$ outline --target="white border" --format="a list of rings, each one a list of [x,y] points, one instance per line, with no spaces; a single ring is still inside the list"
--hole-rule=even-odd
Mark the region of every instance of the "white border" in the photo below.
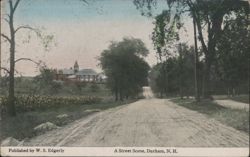
[[[179,156],[183,157],[184,156],[188,157],[195,156],[206,157],[204,156],[217,157],[224,157],[228,156],[233,157],[245,157],[249,156],[249,148],[199,148],[201,147],[195,148],[171,147],[41,147],[1,147],[1,156]],[[144,150],[144,153],[140,152],[138,150]],[[148,153],[148,149],[152,151]],[[134,152],[134,150],[138,151],[139,152]],[[162,149],[165,153],[161,152]],[[49,150],[55,150],[54,152]],[[157,150],[159,152],[153,152]]]

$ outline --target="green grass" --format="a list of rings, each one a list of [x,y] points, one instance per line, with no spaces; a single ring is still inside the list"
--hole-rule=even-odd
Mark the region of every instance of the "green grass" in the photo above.
[[[71,105],[69,106],[78,105],[82,105],[98,103],[102,101],[102,99],[98,97],[92,96],[50,96],[32,95],[20,95],[15,97],[15,107],[17,112],[25,112],[32,111],[40,109],[55,108],[62,108],[60,107]],[[1,112],[2,114],[6,114],[8,102],[8,98],[6,97],[1,97],[0,95],[0,104]]]
[[[213,98],[216,100],[224,100],[229,99],[240,102],[249,104],[249,95],[245,94],[243,95],[236,95],[232,97],[233,96],[221,95],[213,95]]]
[[[238,96],[230,97],[231,100],[232,98],[232,100],[240,102],[249,104],[249,95],[242,95]]]
[[[234,109],[226,108],[215,103],[211,101],[204,101],[197,103],[192,99],[183,99],[175,98],[177,99],[172,99],[173,102],[179,105],[189,109],[197,111],[206,115],[210,118],[213,118],[219,121],[224,124],[232,127],[238,130],[243,131],[247,133],[249,133],[249,111],[243,110]]]
[[[35,94],[38,95],[44,95],[65,96],[71,96],[80,95],[91,96],[106,97],[112,95],[111,91],[107,88],[105,84],[101,83],[83,82],[81,82],[81,85],[72,82],[70,83],[65,82],[59,85],[56,89],[52,88],[50,84],[40,87],[39,83],[34,81],[34,78],[20,77],[16,78],[15,79],[15,94],[18,95],[24,95],[22,94],[29,95]],[[3,96],[8,94],[8,87],[6,81],[7,83],[6,79],[4,82],[3,78],[0,78],[0,82],[2,81],[4,83],[0,83],[0,91],[0,95],[4,95]]]
[[[81,105],[70,105],[57,108],[49,108],[45,110],[39,110],[27,112],[24,112],[18,113],[16,117],[6,117],[8,116],[3,117],[1,121],[0,122],[1,132],[0,139],[4,139],[7,137],[13,137],[19,140],[21,140],[35,136],[35,132],[33,130],[34,127],[40,124],[48,121],[53,123],[59,126],[65,125],[71,122],[89,115],[94,113],[97,111],[87,112],[87,110],[96,110],[94,109],[104,110],[115,107],[127,104],[132,102],[136,100],[131,100],[120,102],[116,102],[109,100],[111,101],[100,102],[102,103],[93,104],[87,105],[89,104]],[[61,114],[68,114],[69,118],[65,121],[61,121],[57,118],[55,117]]]

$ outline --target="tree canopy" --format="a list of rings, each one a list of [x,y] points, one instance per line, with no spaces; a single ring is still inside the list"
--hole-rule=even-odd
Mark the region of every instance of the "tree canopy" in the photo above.
[[[144,44],[140,39],[130,38],[125,38],[120,42],[112,42],[109,47],[109,48],[103,51],[99,59],[100,61],[100,65],[104,71],[107,76],[107,84],[110,89],[115,93],[116,99],[117,101],[119,96],[122,101],[124,97],[128,98],[129,97],[133,97],[137,95],[141,90],[142,86],[147,83],[147,78],[149,69],[149,65],[147,63],[143,58],[148,55],[148,51]]]
[[[212,69],[215,65],[218,58],[215,58],[222,52],[218,50],[219,44],[224,35],[227,31],[228,27],[232,26],[230,19],[234,17],[238,17],[240,14],[245,16],[241,16],[243,21],[245,21],[248,19],[249,9],[249,2],[242,0],[218,0],[214,1],[210,0],[166,0],[166,6],[164,11],[160,14],[154,17],[155,19],[155,26],[152,37],[153,42],[158,55],[161,61],[161,57],[169,57],[169,52],[173,47],[173,43],[179,40],[179,31],[184,25],[183,19],[189,17],[195,21],[194,24],[197,29],[198,35],[204,58],[203,75],[202,79],[203,83],[203,94],[204,98],[209,98],[212,93],[212,88],[211,82],[213,78]],[[141,11],[143,15],[152,16],[151,12],[153,7],[157,7],[157,3],[160,1],[152,0],[134,0],[134,4],[136,5],[137,9]],[[247,26],[247,22],[243,22],[243,25]],[[242,38],[245,44],[246,38]],[[233,45],[232,41],[229,43]]]
[[[167,95],[179,95],[182,97],[186,95],[186,96],[193,95],[194,91],[194,85],[193,81],[194,77],[194,49],[193,47],[189,47],[186,43],[179,43],[175,48],[175,50],[178,55],[179,56],[174,56],[170,57],[163,61],[164,62],[159,63],[153,67],[150,73],[150,84],[153,89],[154,93],[159,93],[162,98],[163,94]]]

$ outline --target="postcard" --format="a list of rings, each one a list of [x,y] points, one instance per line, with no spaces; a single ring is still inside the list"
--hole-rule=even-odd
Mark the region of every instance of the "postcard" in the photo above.
[[[244,0],[108,0],[1,0],[1,30],[0,73],[1,156],[215,156],[249,156],[249,51],[250,47],[249,10],[249,2]]]

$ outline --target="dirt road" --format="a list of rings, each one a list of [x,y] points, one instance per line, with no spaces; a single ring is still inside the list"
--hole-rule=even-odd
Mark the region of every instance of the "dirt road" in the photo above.
[[[197,146],[202,147],[249,147],[249,135],[245,133],[224,125],[217,121],[207,117],[204,115],[177,105],[165,99],[159,99],[153,98],[150,88],[144,88],[144,93],[146,98],[130,104],[103,111],[77,121],[59,129],[52,131],[40,136],[36,137],[25,143],[25,145],[40,146],[110,146],[173,146],[186,147],[184,146],[195,147]]]

